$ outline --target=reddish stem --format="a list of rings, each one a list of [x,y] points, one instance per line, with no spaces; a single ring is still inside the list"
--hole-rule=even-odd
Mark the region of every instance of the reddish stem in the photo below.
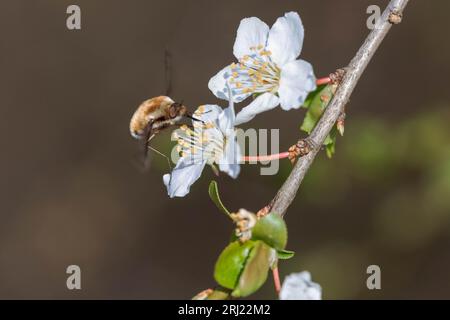
[[[274,267],[276,268],[272,269],[272,273],[274,282],[275,290],[277,294],[278,296],[281,290],[281,286],[279,274],[278,267]]]
[[[285,152],[281,153],[262,156],[244,156],[242,157],[242,161],[248,162],[253,161],[269,161],[287,158],[289,157],[289,152]]]
[[[329,77],[323,77],[325,78],[321,78],[316,80],[316,84],[317,86],[325,84],[329,84],[331,82],[331,78]]]

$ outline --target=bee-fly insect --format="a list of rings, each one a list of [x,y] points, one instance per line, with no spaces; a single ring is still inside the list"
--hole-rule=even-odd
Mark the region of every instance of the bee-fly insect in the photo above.
[[[145,146],[144,153],[144,157],[146,160],[148,153],[148,149],[151,149],[167,158],[167,157],[155,149],[149,146],[149,143],[157,133],[165,129],[178,124],[184,117],[194,119],[192,120],[201,121],[191,116],[184,105],[181,103],[174,102],[170,97],[164,96],[158,96],[142,102],[133,115],[130,122],[130,133],[135,138],[143,141]]]

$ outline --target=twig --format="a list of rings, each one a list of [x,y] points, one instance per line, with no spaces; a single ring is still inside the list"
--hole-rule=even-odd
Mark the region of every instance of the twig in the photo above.
[[[391,0],[374,29],[371,32],[350,63],[342,80],[332,100],[327,107],[317,125],[311,133],[309,139],[317,146],[306,156],[299,158],[291,173],[270,204],[271,211],[283,216],[295,197],[302,181],[324,141],[327,136],[335,124],[339,116],[343,111],[345,106],[349,100],[350,96],[364,71],[374,54],[393,24],[399,23],[401,19],[403,10],[407,4],[409,0]]]

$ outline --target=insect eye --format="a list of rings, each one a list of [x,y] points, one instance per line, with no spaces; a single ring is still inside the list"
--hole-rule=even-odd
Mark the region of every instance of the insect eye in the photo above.
[[[169,116],[172,118],[176,117],[178,113],[178,108],[177,104],[172,104],[169,109]]]

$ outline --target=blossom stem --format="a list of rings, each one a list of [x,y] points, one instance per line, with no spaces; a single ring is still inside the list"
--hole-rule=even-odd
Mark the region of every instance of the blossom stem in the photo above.
[[[275,290],[277,294],[278,296],[281,290],[281,286],[279,274],[278,267],[277,265],[276,267],[272,269],[272,273],[274,282]]]
[[[262,156],[244,156],[240,159],[245,162],[260,161],[269,161],[282,159],[290,157],[289,156],[289,152],[285,152],[281,153]]]
[[[325,84],[329,84],[331,82],[331,78],[329,77],[326,77],[322,78],[316,80],[316,85],[319,86]]]

